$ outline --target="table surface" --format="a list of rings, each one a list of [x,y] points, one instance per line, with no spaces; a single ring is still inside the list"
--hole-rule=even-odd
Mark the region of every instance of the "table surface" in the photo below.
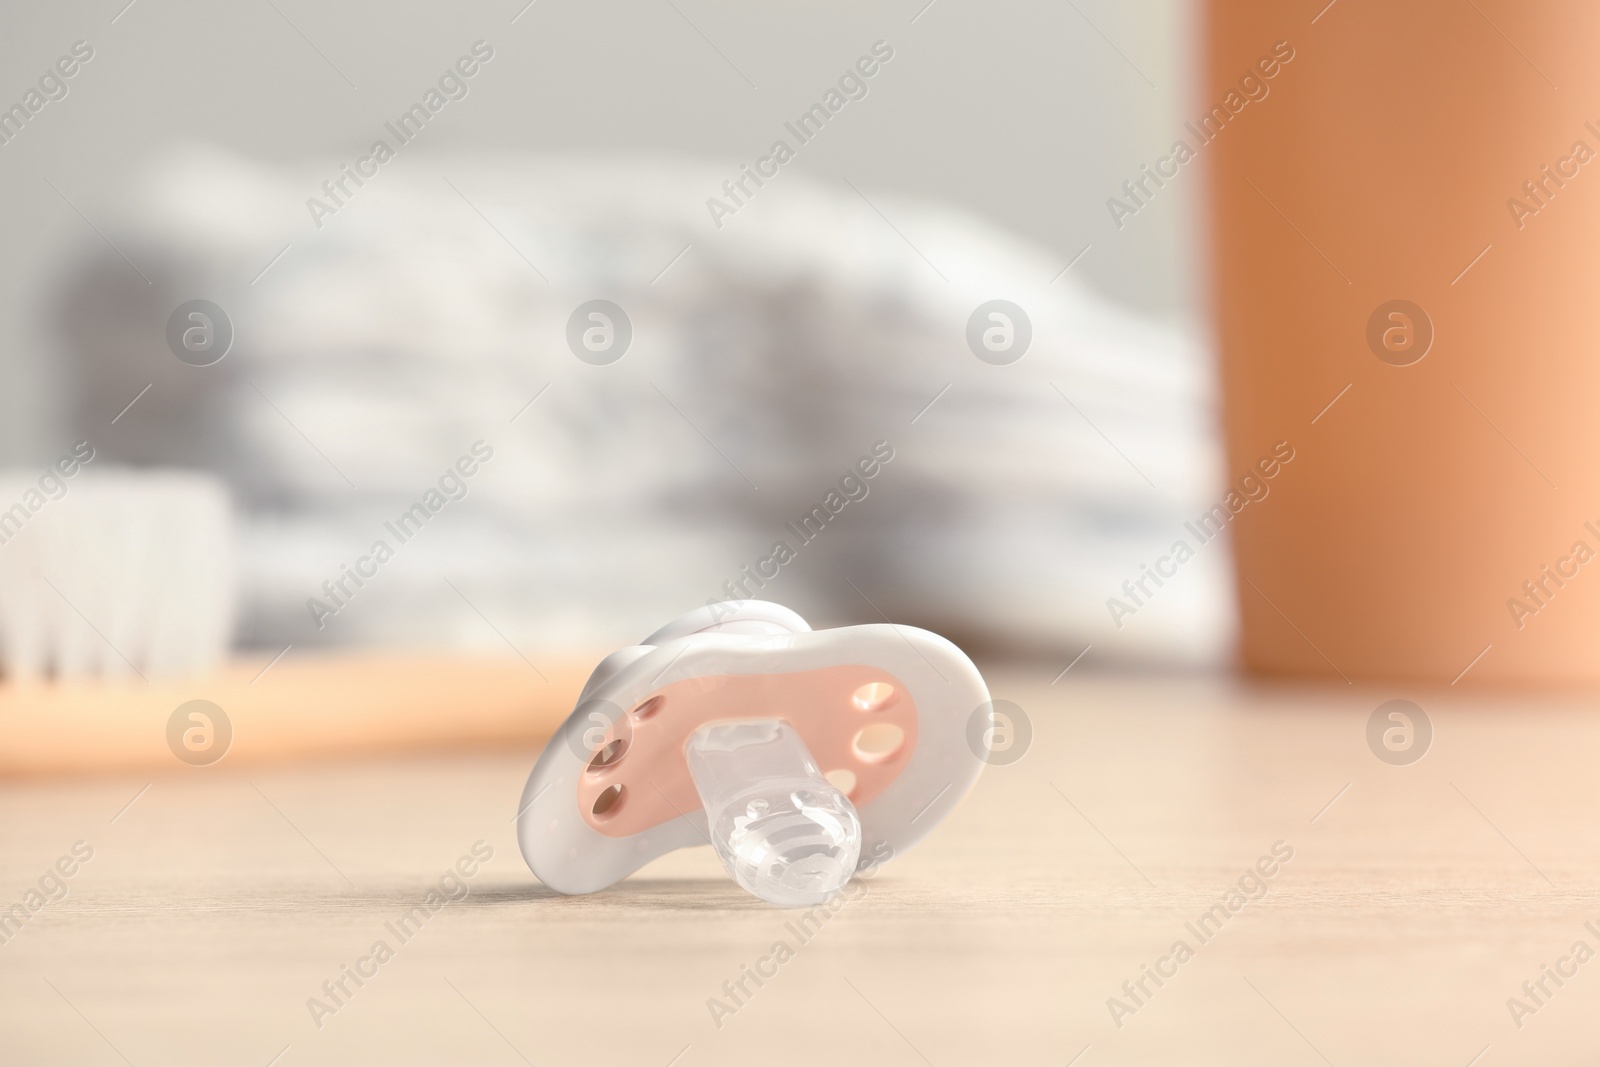
[[[0,782],[0,911],[17,904],[76,843],[94,853],[0,950],[0,1058],[8,1063],[159,1064],[730,1064],[734,1063],[1452,1065],[1593,1063],[1599,1054],[1600,969],[1574,943],[1600,951],[1599,698],[1252,684],[1209,678],[1141,679],[1013,668],[990,675],[995,696],[1015,701],[1032,720],[1033,745],[1020,762],[988,768],[972,794],[925,843],[886,867],[825,921],[807,930],[731,885],[706,847],[670,855],[605,893],[565,899],[535,883],[516,852],[511,819],[533,752],[492,751],[264,766],[179,767],[168,773]],[[1368,748],[1367,719],[1390,698],[1416,700],[1432,723],[1431,747],[1418,763],[1391,766]],[[467,882],[472,891],[397,938],[394,926],[478,840],[494,854]],[[382,941],[393,951],[346,997],[322,993]],[[777,973],[735,1000],[723,991],[785,941]]]

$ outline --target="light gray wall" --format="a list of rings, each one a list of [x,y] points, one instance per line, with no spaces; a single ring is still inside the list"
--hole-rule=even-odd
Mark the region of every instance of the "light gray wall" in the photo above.
[[[449,3],[288,0],[98,0],[94,3],[16,5],[0,22],[0,106],[17,102],[77,39],[91,42],[95,56],[0,154],[4,249],[0,256],[0,460],[31,460],[55,450],[53,354],[38,321],[62,261],[84,242],[98,242],[93,220],[110,212],[143,159],[168,144],[199,138],[268,161],[353,157],[477,38],[494,45],[496,60],[473,83],[471,97],[409,150],[658,151],[751,161],[878,38],[890,42],[896,57],[872,82],[868,99],[851,107],[794,164],[817,177],[952,201],[1057,252],[1063,265],[1091,244],[1073,272],[1107,295],[1165,320],[1194,321],[1198,310],[1193,259],[1198,176],[1185,174],[1120,230],[1111,223],[1105,200],[1176,137],[1190,94],[1197,19],[1190,0],[1026,0],[787,3],[725,0],[634,0],[613,4],[552,0]]]

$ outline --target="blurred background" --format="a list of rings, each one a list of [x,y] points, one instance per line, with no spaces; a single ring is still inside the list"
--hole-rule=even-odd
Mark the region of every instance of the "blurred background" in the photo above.
[[[613,648],[691,606],[748,592],[792,604],[819,624],[892,617],[1015,654],[1188,665],[1226,662],[1233,637],[1225,545],[1209,548],[1133,617],[1108,607],[1218,495],[1222,465],[1196,255],[1202,176],[1185,170],[1132,218],[1108,210],[1123,183],[1167,150],[1196,76],[1190,5],[1021,5],[895,17],[849,5],[461,8],[350,4],[333,11],[268,3],[141,12],[54,7],[19,13],[0,47],[20,96],[77,43],[92,55],[1,148],[11,253],[0,262],[1,388],[12,404],[0,450],[22,481],[84,440],[95,450],[80,484],[150,468],[209,472],[227,490],[233,526],[200,536],[180,493],[143,522],[187,529],[207,551],[174,553],[109,601],[91,565],[7,615],[12,661],[47,672],[53,646],[100,643],[83,626],[198,594],[169,572],[232,559],[234,644],[247,652],[323,646]],[[385,531],[480,440],[495,455],[412,545]],[[220,307],[232,336],[219,363],[175,358],[167,321],[195,299]],[[596,298],[623,309],[632,337],[601,366],[573,355],[567,320]],[[790,532],[879,441],[895,457],[812,543]],[[999,298],[1022,310],[1022,339],[981,360],[966,336],[980,305]],[[335,584],[382,540],[396,553],[366,585]],[[796,552],[761,588],[742,578],[782,542]],[[162,644],[179,661],[204,635],[184,630]],[[45,523],[98,525],[71,501]],[[103,651],[107,671],[140,657]]]

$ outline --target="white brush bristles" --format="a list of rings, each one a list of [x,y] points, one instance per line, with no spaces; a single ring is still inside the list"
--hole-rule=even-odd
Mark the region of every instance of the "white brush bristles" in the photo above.
[[[213,477],[188,471],[114,469],[84,469],[69,479],[17,471],[0,472],[0,671],[8,680],[133,675],[149,678],[202,672],[217,667],[229,650],[235,609],[232,515],[227,489]]]

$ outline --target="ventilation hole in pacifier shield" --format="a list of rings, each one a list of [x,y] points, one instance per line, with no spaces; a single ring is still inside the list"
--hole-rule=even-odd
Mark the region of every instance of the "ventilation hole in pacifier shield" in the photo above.
[[[847,797],[852,795],[857,785],[857,776],[854,771],[844,768],[828,771],[824,776],[827,781]]]
[[[875,723],[864,728],[857,733],[852,743],[852,751],[857,758],[866,763],[881,763],[893,757],[901,748],[905,739],[904,729],[892,723]]]
[[[885,682],[878,681],[865,684],[856,689],[850,700],[855,709],[865,712],[876,712],[884,709],[892,703],[896,695],[894,686]]]
[[[621,760],[627,749],[627,742],[622,739],[614,739],[596,752],[590,763],[588,768],[591,773],[598,773],[612,767]]]
[[[664,700],[661,696],[655,696],[635,707],[630,714],[635,721],[643,721],[652,717],[660,711]]]
[[[592,814],[598,818],[607,818],[616,815],[621,809],[626,793],[626,788],[620,784],[613,784],[601,792],[597,797],[592,808]]]

